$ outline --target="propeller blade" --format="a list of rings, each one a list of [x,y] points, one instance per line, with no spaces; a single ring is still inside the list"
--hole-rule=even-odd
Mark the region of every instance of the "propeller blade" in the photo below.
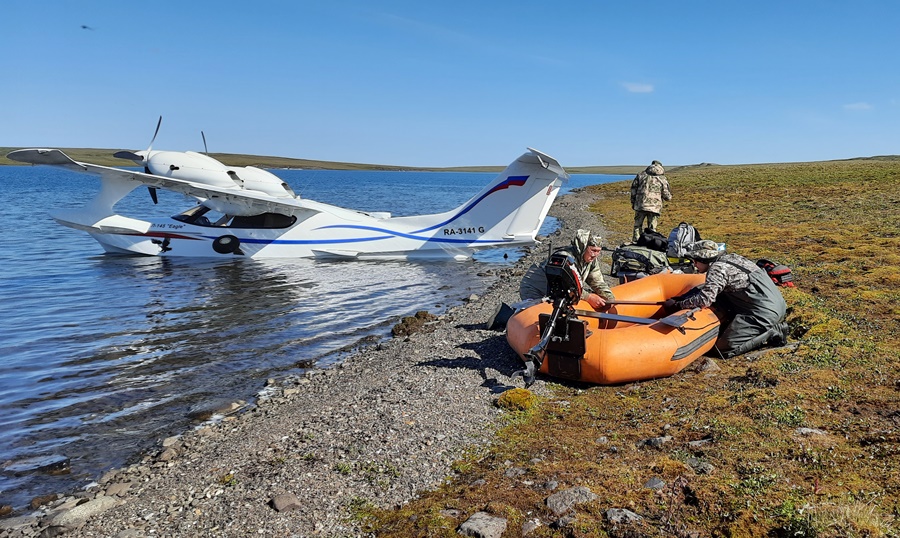
[[[158,201],[157,188],[153,187],[148,187],[148,190],[150,194],[151,198],[154,203],[154,204],[158,204]]]
[[[143,157],[131,151],[119,151],[113,154],[114,157],[124,159],[141,162],[146,162],[150,155],[150,152],[160,129],[162,120],[162,116],[160,116],[153,136],[149,145],[146,151],[146,157]],[[155,202],[156,198],[155,193],[152,193]]]
[[[207,144],[204,132],[201,129],[201,136],[203,140],[204,148],[204,153],[208,155],[208,151]]]
[[[119,151],[113,154],[114,158],[126,159],[134,161],[143,161],[142,157],[130,151]]]
[[[147,150],[148,157],[153,144],[155,141],[155,139],[158,134],[161,124],[162,120],[162,116],[160,115],[153,138],[152,138]]]

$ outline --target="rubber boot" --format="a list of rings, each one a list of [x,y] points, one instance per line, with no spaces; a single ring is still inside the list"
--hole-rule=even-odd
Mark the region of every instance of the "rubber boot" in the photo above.
[[[487,330],[501,331],[505,330],[507,323],[511,316],[515,313],[514,309],[505,303],[501,303],[495,310],[492,316],[486,321],[485,326]]]
[[[780,334],[780,329],[773,328],[741,344],[737,347],[723,352],[723,357],[727,359],[739,355],[752,351],[763,346],[774,336]]]
[[[788,343],[789,329],[789,325],[785,322],[781,322],[778,326],[778,333],[769,338],[768,343],[773,346],[783,346]]]

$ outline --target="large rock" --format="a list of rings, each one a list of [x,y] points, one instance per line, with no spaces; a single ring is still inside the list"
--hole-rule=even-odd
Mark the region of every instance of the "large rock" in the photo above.
[[[22,536],[26,535],[26,531],[38,525],[38,518],[34,516],[17,516],[19,517],[6,518],[0,519],[0,531],[4,531],[9,532],[11,536],[15,532],[23,533]]]
[[[402,318],[400,323],[394,326],[391,332],[394,337],[404,337],[422,331],[425,326],[438,318],[436,316],[426,311],[419,311],[413,316],[407,316]]]
[[[500,538],[507,526],[507,519],[492,516],[485,512],[476,512],[467,521],[460,525],[457,533],[467,536],[478,538]]]
[[[555,515],[559,516],[567,512],[576,505],[596,500],[598,496],[592,492],[586,487],[582,486],[578,486],[561,491],[553,494],[548,497],[545,502],[548,507]]]
[[[79,527],[91,517],[106,511],[118,504],[117,499],[107,496],[99,496],[99,497],[54,516],[48,524],[52,527],[64,527],[68,529],[74,529]]]
[[[288,493],[283,493],[274,496],[270,503],[270,504],[276,511],[281,512],[300,509],[302,508],[302,504],[298,498],[294,494]]]
[[[613,524],[627,524],[640,522],[643,518],[639,515],[629,510],[625,509],[611,508],[606,511],[605,515],[608,521]]]

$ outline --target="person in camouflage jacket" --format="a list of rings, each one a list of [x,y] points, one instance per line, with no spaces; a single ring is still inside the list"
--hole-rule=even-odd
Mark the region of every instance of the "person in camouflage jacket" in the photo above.
[[[560,249],[555,252],[564,252],[570,255],[575,260],[575,264],[585,286],[583,290],[581,299],[587,302],[596,310],[606,307],[606,301],[614,298],[611,289],[604,279],[599,256],[601,252],[600,236],[594,235],[588,230],[578,229],[573,239],[571,245]],[[540,299],[547,296],[548,281],[545,270],[546,262],[539,264],[533,264],[526,272],[520,285],[520,299]]]
[[[669,311],[712,306],[720,318],[721,324],[716,346],[724,358],[728,358],[759,348],[767,343],[771,345],[783,345],[787,340],[788,326],[784,321],[786,313],[786,303],[781,293],[766,272],[754,262],[742,256],[718,250],[718,245],[714,241],[704,240],[692,243],[684,256],[692,260],[699,273],[706,273],[706,282],[681,297],[670,299],[665,306]]]
[[[637,175],[632,182],[630,189],[630,196],[632,207],[635,212],[633,238],[636,243],[644,228],[644,221],[646,221],[646,228],[657,231],[658,220],[663,206],[663,201],[669,201],[672,197],[667,177],[664,175],[665,171],[660,162],[654,159],[651,165]]]

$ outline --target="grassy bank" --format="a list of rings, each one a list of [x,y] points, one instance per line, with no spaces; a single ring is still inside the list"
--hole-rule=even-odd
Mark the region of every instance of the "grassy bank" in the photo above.
[[[552,521],[541,484],[557,480],[560,489],[587,485],[600,499],[577,507],[577,516],[561,528],[540,527],[529,536],[605,536],[842,537],[897,536],[900,531],[900,351],[897,341],[900,317],[900,162],[876,159],[798,164],[686,167],[669,172],[675,198],[665,207],[661,228],[667,231],[682,220],[692,223],[703,235],[753,259],[763,257],[791,265],[798,288],[784,289],[795,346],[718,361],[721,372],[686,371],[670,378],[608,388],[554,384],[554,395],[527,411],[511,413],[491,452],[459,463],[447,485],[396,511],[359,511],[381,536],[456,536],[456,525],[474,512],[486,511],[509,520],[505,536],[520,536],[522,523],[536,516]],[[632,214],[626,182],[595,187],[603,197],[592,209],[614,234],[606,242],[613,247],[630,235]],[[628,529],[611,527],[603,515],[610,508],[625,508],[645,518]],[[667,435],[674,440],[658,448],[638,447],[642,440]],[[660,490],[645,486],[653,477],[665,482]],[[526,471],[521,477],[506,471],[516,466]]]

